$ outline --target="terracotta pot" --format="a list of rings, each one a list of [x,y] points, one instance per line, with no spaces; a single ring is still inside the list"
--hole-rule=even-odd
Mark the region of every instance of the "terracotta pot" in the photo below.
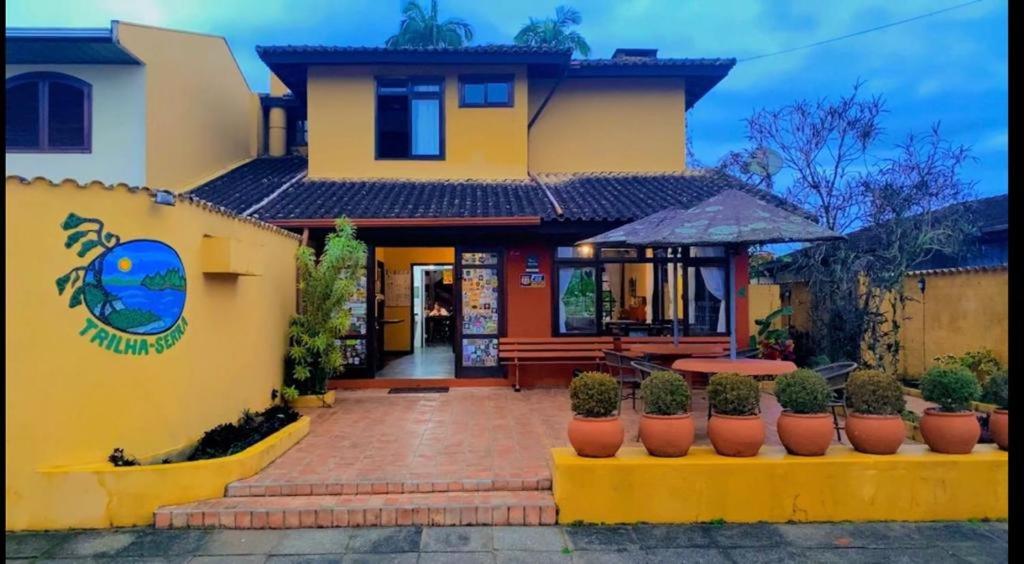
[[[643,414],[639,426],[639,433],[641,441],[650,455],[658,457],[681,457],[686,455],[694,440],[695,431],[693,421],[689,413],[665,416],[659,415]]]
[[[845,428],[847,436],[854,449],[861,453],[884,455],[895,454],[903,442],[906,436],[906,430],[902,418],[898,415],[872,415],[849,412],[846,418]]]
[[[568,427],[568,435],[570,443],[580,457],[605,458],[614,456],[624,441],[624,429],[620,419],[616,416],[601,418],[589,418],[574,416]]]
[[[974,411],[951,412],[942,412],[935,408],[927,408],[921,419],[920,428],[923,438],[931,450],[941,453],[950,454],[967,454],[971,452],[979,440],[981,433],[981,428]]]
[[[831,415],[827,413],[815,414],[797,414],[785,410],[780,416],[777,422],[777,428],[780,439],[783,445],[790,454],[804,456],[821,456],[825,454],[832,441],[835,431]]]
[[[994,442],[998,445],[1000,449],[1008,450],[1008,434],[1009,430],[1008,421],[1008,410],[1004,409],[995,409],[991,414],[989,420],[989,432]]]
[[[735,457],[751,457],[756,455],[764,442],[765,436],[763,424],[760,415],[740,416],[721,415],[716,413],[712,415],[708,423],[708,435],[716,452],[720,455]]]

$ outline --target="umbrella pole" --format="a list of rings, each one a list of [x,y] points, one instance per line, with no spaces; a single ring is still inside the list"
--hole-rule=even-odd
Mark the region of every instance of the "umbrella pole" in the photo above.
[[[730,338],[730,359],[736,360],[736,295],[735,272],[735,252],[727,252],[728,262],[728,278],[730,302],[729,310]]]
[[[679,341],[678,312],[678,262],[673,262],[672,265],[672,273],[673,277],[671,289],[672,299],[673,336],[673,344],[678,347]],[[678,261],[679,259],[677,250],[675,259]]]

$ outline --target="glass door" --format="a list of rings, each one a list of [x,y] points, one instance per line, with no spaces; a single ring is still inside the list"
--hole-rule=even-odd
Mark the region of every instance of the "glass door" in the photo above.
[[[503,374],[498,355],[498,340],[502,332],[504,322],[502,308],[503,301],[501,251],[492,249],[467,250],[459,248],[456,254],[456,280],[458,284],[456,291],[457,302],[456,377],[499,377]]]

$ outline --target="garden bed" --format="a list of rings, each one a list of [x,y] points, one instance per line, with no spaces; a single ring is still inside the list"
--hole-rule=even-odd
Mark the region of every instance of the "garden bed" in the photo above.
[[[310,418],[303,416],[269,436],[236,453],[224,457],[174,463],[115,467],[108,463],[42,469],[37,472],[46,482],[46,498],[41,503],[38,513],[46,516],[47,521],[34,529],[99,528],[149,525],[153,523],[153,513],[158,507],[214,498],[223,497],[228,483],[254,475],[288,450],[309,432]]]

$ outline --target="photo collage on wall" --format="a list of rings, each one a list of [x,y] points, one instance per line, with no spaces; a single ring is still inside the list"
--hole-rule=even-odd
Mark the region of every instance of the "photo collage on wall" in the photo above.
[[[462,308],[463,320],[462,333],[470,335],[487,334],[498,334],[498,276],[497,269],[491,268],[464,268],[462,274]]]
[[[463,366],[472,367],[492,367],[498,365],[498,340],[493,338],[468,338],[463,340],[463,347],[462,358]]]
[[[345,339],[341,342],[344,365],[353,366],[365,366],[367,357],[366,350],[367,316],[367,277],[364,269],[357,281],[355,291],[346,306],[350,313],[349,328],[348,335],[354,337],[359,335],[360,339]]]

